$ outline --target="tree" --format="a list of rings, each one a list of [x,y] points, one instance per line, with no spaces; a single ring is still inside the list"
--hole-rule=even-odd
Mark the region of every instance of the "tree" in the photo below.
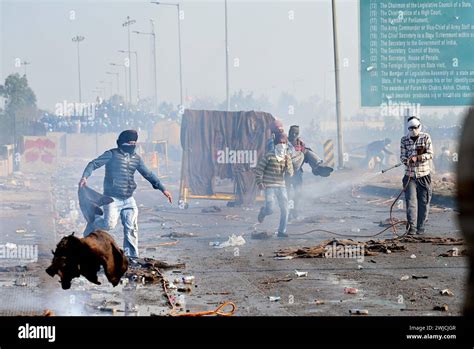
[[[36,120],[38,113],[36,105],[36,97],[34,92],[28,85],[26,75],[21,76],[17,73],[8,76],[5,81],[4,85],[0,85],[0,95],[6,99],[5,110],[4,116],[0,121],[0,130],[1,128],[0,139],[1,143],[17,143],[17,136],[27,134],[32,122]]]

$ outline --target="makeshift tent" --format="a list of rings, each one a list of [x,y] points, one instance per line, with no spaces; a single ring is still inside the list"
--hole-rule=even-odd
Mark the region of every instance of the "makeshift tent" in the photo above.
[[[234,197],[237,202],[244,204],[250,204],[255,201],[256,193],[255,176],[254,169],[259,159],[264,155],[266,142],[271,136],[270,125],[275,119],[271,114],[263,112],[247,111],[232,112],[201,110],[186,110],[183,116],[181,128],[181,143],[183,150],[180,192],[180,199],[185,201],[193,197],[230,200]],[[230,195],[217,193],[215,187],[216,177],[223,179],[232,179],[234,183],[234,193]]]

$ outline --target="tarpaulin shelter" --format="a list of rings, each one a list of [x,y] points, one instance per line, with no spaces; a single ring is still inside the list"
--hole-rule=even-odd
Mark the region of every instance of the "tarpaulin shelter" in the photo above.
[[[255,175],[254,170],[259,159],[264,155],[266,142],[271,136],[270,125],[275,119],[271,114],[263,112],[247,111],[228,112],[224,111],[198,110],[188,110],[184,112],[181,128],[181,144],[183,149],[180,190],[180,200],[185,203],[191,198],[209,199],[234,200],[243,204],[250,204],[255,201],[256,193]],[[232,179],[234,183],[234,193],[217,193],[215,187],[216,177],[223,179]]]

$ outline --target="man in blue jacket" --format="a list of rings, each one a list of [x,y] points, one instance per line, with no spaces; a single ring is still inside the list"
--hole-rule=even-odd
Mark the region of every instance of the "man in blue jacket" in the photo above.
[[[114,229],[120,216],[124,229],[124,239],[123,248],[126,255],[131,258],[138,258],[138,228],[137,224],[138,210],[133,194],[137,186],[134,180],[135,171],[137,171],[147,180],[151,183],[154,189],[159,189],[167,198],[170,203],[172,203],[172,196],[165,188],[156,175],[147,168],[142,159],[135,151],[138,134],[136,130],[125,130],[119,136],[117,142],[117,148],[110,149],[97,158],[88,163],[79,182],[80,187],[85,186],[87,182],[87,178],[91,175],[93,171],[105,165],[104,190],[104,195],[111,197],[113,202],[104,206],[104,216],[96,216],[94,222],[88,223],[83,234],[86,236],[98,229],[106,230],[106,231]]]

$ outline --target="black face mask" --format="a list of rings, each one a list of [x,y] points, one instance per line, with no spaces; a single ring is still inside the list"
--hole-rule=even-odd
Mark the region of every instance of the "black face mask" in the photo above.
[[[128,144],[124,143],[126,144],[122,144],[120,147],[121,150],[127,153],[132,154],[135,152],[136,146],[137,145],[132,145]]]

